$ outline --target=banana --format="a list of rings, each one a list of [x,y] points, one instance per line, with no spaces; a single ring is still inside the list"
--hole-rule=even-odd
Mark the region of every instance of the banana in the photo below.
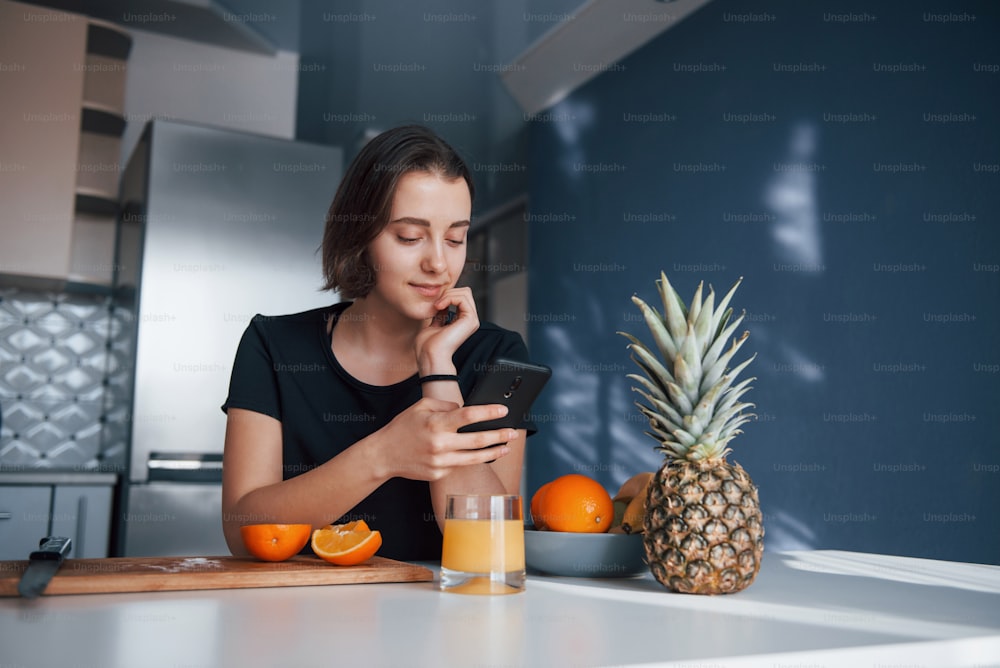
[[[646,510],[646,491],[644,487],[642,492],[633,497],[626,508],[622,521],[621,526],[625,533],[644,533],[644,517]]]
[[[628,504],[635,496],[644,495],[647,487],[654,474],[653,472],[642,472],[634,475],[624,482],[617,494],[613,497],[613,501],[624,501]]]
[[[611,525],[611,529],[621,526],[625,511],[627,507],[627,501],[623,500],[618,500],[613,502],[614,510],[614,518]]]

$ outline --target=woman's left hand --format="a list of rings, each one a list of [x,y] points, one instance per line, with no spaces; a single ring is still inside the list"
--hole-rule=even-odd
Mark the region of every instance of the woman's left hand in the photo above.
[[[480,322],[471,289],[467,287],[448,289],[433,306],[439,311],[436,316],[430,319],[416,337],[415,348],[419,368],[421,375],[455,373],[453,355],[460,345],[479,328]],[[456,307],[455,316],[449,324],[445,324],[449,307]]]

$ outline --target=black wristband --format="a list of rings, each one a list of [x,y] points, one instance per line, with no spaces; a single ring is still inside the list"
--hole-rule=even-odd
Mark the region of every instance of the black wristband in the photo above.
[[[456,375],[442,374],[434,374],[425,376],[419,378],[419,383],[422,384],[429,382],[440,381],[453,381],[458,382],[460,378]]]

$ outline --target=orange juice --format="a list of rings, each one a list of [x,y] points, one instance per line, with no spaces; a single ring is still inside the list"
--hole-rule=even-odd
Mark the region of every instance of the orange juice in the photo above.
[[[440,590],[465,594],[511,594],[525,590],[525,557],[522,500],[519,495],[460,495],[447,495],[444,522],[440,582]]]
[[[470,574],[481,574],[495,572],[505,573],[525,569],[523,520],[489,520],[445,519],[441,564],[443,568]]]

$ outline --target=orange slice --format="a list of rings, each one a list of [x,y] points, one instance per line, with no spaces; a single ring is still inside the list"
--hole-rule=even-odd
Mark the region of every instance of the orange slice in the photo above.
[[[297,554],[309,541],[312,530],[311,524],[254,524],[240,527],[242,540],[248,551],[254,556],[265,561],[283,561]]]
[[[322,559],[336,565],[347,566],[359,564],[371,558],[381,546],[382,540],[380,531],[371,531],[363,519],[344,524],[327,526],[312,532],[311,546],[314,553]]]

